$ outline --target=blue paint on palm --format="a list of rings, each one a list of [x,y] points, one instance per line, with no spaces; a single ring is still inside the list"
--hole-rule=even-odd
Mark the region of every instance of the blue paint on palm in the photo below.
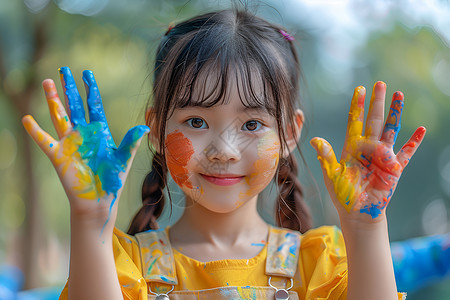
[[[75,129],[79,131],[83,141],[78,150],[80,154],[95,175],[98,175],[102,185],[102,190],[109,194],[113,194],[116,198],[118,190],[122,187],[122,183],[119,177],[119,174],[126,171],[127,163],[131,156],[131,151],[135,146],[137,141],[149,130],[147,126],[137,126],[131,129],[124,138],[119,148],[113,147],[108,147],[105,138],[106,131],[103,122],[92,122],[86,126],[77,126]]]

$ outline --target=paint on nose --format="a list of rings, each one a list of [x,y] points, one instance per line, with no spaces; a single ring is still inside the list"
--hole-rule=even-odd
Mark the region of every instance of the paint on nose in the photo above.
[[[194,149],[190,140],[184,136],[182,132],[176,130],[167,135],[165,143],[166,149],[166,159],[168,168],[174,180],[180,187],[185,186],[189,188],[194,188],[189,180],[189,173],[187,165],[191,158],[194,153]]]

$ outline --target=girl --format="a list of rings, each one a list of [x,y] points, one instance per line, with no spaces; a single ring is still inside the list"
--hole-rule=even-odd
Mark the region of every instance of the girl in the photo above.
[[[71,251],[69,280],[61,299],[304,299],[398,299],[390,252],[385,210],[403,170],[423,139],[425,129],[420,127],[397,155],[392,149],[399,130],[404,94],[395,92],[387,120],[383,128],[386,85],[379,81],[374,86],[364,134],[363,128],[365,88],[356,87],[351,103],[344,149],[338,163],[330,145],[323,139],[315,138],[311,141],[321,163],[327,188],[340,217],[342,232],[333,227],[311,228],[311,218],[303,200],[293,152],[297,148],[304,117],[297,105],[299,90],[299,64],[292,37],[281,28],[244,11],[226,10],[194,17],[168,30],[158,48],[154,72],[153,102],[148,107],[145,126],[137,126],[129,131],[119,147],[115,146],[106,121],[98,88],[92,72],[84,71],[90,123],[86,122],[82,102],[69,69],[60,68],[69,117],[59,99],[53,81],[45,80],[43,84],[51,115],[60,140],[55,140],[39,128],[31,116],[25,116],[23,122],[26,129],[52,161],[67,193],[71,208]],[[148,130],[150,140],[155,149],[151,170],[143,185],[143,206],[133,220],[127,235],[114,228],[118,200],[137,147]],[[187,205],[184,214],[175,225],[159,231],[156,221],[163,208],[168,172],[184,193]],[[274,178],[278,184],[279,192],[276,216],[277,227],[266,224],[256,212],[257,196]]]

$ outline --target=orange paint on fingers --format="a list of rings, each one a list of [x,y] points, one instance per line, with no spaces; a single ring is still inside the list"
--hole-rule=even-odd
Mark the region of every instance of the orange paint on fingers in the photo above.
[[[403,168],[408,164],[410,159],[414,154],[417,149],[425,136],[426,130],[424,127],[419,127],[414,133],[408,141],[401,149],[397,155],[398,161],[402,164]]]

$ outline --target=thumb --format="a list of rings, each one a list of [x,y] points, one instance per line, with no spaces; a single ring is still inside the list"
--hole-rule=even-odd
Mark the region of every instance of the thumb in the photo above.
[[[134,127],[129,130],[123,139],[116,152],[116,156],[122,163],[122,164],[126,165],[128,160],[135,155],[137,149],[141,141],[145,134],[146,134],[150,131],[149,127],[144,125],[140,125]]]
[[[315,137],[310,142],[310,143],[317,153],[317,157],[321,164],[323,170],[327,175],[329,179],[333,179],[335,176],[335,174],[340,174],[342,166],[338,163],[334,152],[330,144],[326,140],[321,138]]]

